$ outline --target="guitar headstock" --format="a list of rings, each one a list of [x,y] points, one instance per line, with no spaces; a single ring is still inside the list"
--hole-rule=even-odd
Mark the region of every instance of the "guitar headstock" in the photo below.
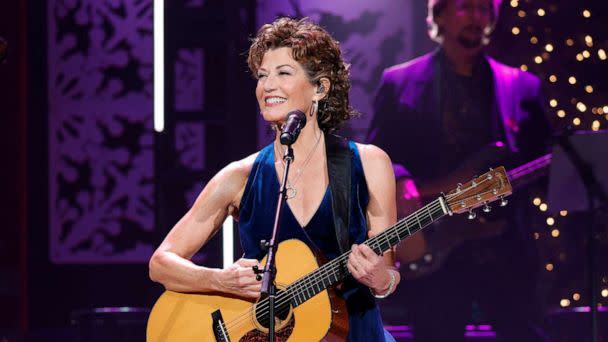
[[[473,209],[487,204],[496,200],[501,199],[501,205],[507,204],[504,198],[512,193],[512,188],[507,175],[505,168],[501,167],[494,169],[490,169],[490,171],[463,184],[459,184],[457,188],[449,192],[444,196],[450,211],[458,214],[471,211]]]

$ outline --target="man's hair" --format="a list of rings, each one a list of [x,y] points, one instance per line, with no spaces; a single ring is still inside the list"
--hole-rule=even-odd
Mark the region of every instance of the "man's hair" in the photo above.
[[[436,18],[446,9],[449,1],[456,1],[454,0],[428,0],[428,13],[426,21],[427,21],[428,31],[429,37],[436,42],[441,43],[443,39],[443,34],[442,30],[436,22]],[[499,15],[499,10],[502,0],[490,0],[493,6],[491,26],[484,28],[485,37],[484,38],[484,44],[489,43],[489,34],[493,31]]]

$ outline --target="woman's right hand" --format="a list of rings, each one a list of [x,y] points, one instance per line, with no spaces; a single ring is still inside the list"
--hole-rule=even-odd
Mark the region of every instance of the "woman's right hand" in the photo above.
[[[256,275],[253,270],[253,266],[257,266],[260,267],[258,259],[247,259],[241,258],[233,264],[219,272],[218,279],[220,290],[222,292],[234,294],[240,297],[251,298],[255,299],[259,297],[261,289],[261,281],[256,279]]]

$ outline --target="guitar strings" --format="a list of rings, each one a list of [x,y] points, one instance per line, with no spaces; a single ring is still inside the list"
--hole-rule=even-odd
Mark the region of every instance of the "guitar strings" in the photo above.
[[[297,284],[304,278],[301,278],[290,285],[292,289],[303,293],[302,288],[311,287],[310,284],[319,279],[318,278],[319,274],[317,274],[315,279],[315,273],[321,273],[328,274],[328,266],[344,260],[336,260],[339,259],[344,259],[348,256],[348,252],[340,257],[333,260],[329,263],[319,268],[312,273],[313,277],[305,276],[310,279],[301,284]],[[229,330],[242,324],[249,319],[253,310],[256,306],[254,306],[226,325],[227,329]],[[257,304],[258,311],[262,318],[267,318],[269,312],[265,309],[269,309],[269,303],[268,298]],[[283,305],[290,301],[293,296],[290,292],[286,291],[279,294],[277,300],[278,306]],[[409,217],[399,222],[401,223],[393,226],[393,229],[402,228],[407,221],[413,221],[414,217]],[[310,295],[310,291],[306,290],[307,294]],[[437,207],[433,210],[437,213]],[[297,285],[298,289],[292,286]],[[312,294],[309,298],[313,298]],[[367,241],[372,242],[371,239]],[[319,287],[317,282],[317,287]],[[314,288],[312,292],[314,293]]]
[[[302,288],[312,288],[311,284],[317,285],[319,287],[318,281],[318,276],[323,274],[328,275],[328,267],[324,267],[335,263],[344,261],[350,252],[349,252],[333,260],[327,264],[313,272],[312,277],[306,276],[309,279],[300,284],[301,279],[288,286],[295,290],[298,290],[303,293]],[[419,221],[419,214],[415,215],[410,215],[393,226],[388,228],[387,230],[392,229],[396,231],[411,224],[415,217],[418,222],[419,226],[422,226]],[[440,202],[438,202],[426,207],[427,211],[431,216],[431,222],[425,224],[425,226],[433,221],[431,211],[432,207],[435,214],[444,210],[440,208]],[[279,293],[278,305],[286,304],[285,300],[290,300],[289,291]],[[268,304],[269,304],[267,299],[264,300],[256,306],[260,308],[259,312],[263,317],[267,315],[266,309]],[[366,244],[371,245],[375,242],[378,246],[380,242],[376,238],[382,237],[379,235],[368,240]],[[229,323],[231,328],[239,324],[240,319],[238,318]],[[246,320],[252,311],[252,308],[241,316]],[[400,243],[401,238],[397,235],[396,236]],[[407,228],[409,235],[413,234]],[[453,198],[453,195],[449,195],[448,198]],[[316,275],[316,280],[314,273],[322,273]],[[387,241],[391,244],[387,236]],[[307,290],[307,295],[311,292]],[[312,292],[314,293],[314,288]],[[473,198],[474,196],[469,197]]]
[[[280,292],[277,296],[277,306],[285,305],[294,297],[293,290],[302,294],[304,298],[312,292],[314,295],[308,297],[311,298],[315,295],[314,284],[321,291],[319,284],[319,280],[328,275],[331,268],[337,264],[345,262],[351,252],[349,251],[318,268],[310,274],[299,279],[290,284],[287,291]],[[257,312],[263,319],[267,318],[269,311],[269,300],[266,298],[231,321],[226,323],[225,327],[229,330],[240,325],[245,321],[248,321],[255,308],[258,308]],[[407,226],[412,226],[416,224],[420,225],[419,213],[416,212],[401,220],[391,227],[387,228],[386,231],[391,230],[396,230],[398,242],[402,241],[398,234],[398,230],[406,227],[408,232],[408,236],[412,234]],[[432,203],[426,207],[428,213],[432,212],[436,214],[443,211],[440,201],[436,200],[435,203]],[[384,234],[380,234],[364,242],[368,245],[376,244],[380,248],[379,238]],[[431,215],[431,220],[428,224],[434,221]],[[387,240],[390,246],[391,242]],[[307,290],[312,288],[312,291]]]
[[[308,289],[312,288],[312,294],[308,299],[322,291],[319,285],[319,279],[323,280],[323,274],[328,275],[331,268],[337,263],[343,263],[349,255],[349,251],[318,268],[309,275],[307,275],[295,281],[287,287],[287,291],[280,292],[277,296],[277,306],[285,305],[294,297],[291,290],[298,291],[303,294],[303,289],[306,289],[307,295],[311,295]],[[266,298],[243,313],[227,324],[221,323],[228,331],[239,326],[249,319],[255,308],[258,308],[258,313],[262,319],[266,319],[269,313],[269,300]],[[418,223],[419,227],[414,233],[423,227],[419,217],[420,213],[417,211],[401,220],[391,227],[387,227],[386,231],[395,230],[398,243],[402,240],[399,236],[399,232],[403,227],[407,228],[408,234],[405,238],[412,235],[409,226],[413,226],[414,223]],[[431,221],[423,225],[425,226],[433,222],[433,213],[444,212],[439,199],[421,209],[426,209]],[[383,235],[382,233],[372,238],[368,239],[365,243],[370,246],[375,243],[377,247],[381,247],[379,239]],[[448,203],[454,198],[474,187],[472,185],[458,193],[445,195],[444,197]],[[490,193],[490,190],[479,194],[473,195],[460,200],[465,201],[472,198]],[[481,185],[489,180],[485,178],[476,184]],[[317,293],[314,293],[314,284],[320,289]],[[389,247],[392,242],[386,237]],[[417,222],[409,222],[414,220],[415,218]]]
[[[319,289],[319,293],[321,291],[317,280],[319,275],[328,274],[329,265],[334,264],[337,262],[343,262],[350,252],[349,252],[344,255],[331,261],[330,263],[314,271],[311,277],[305,276],[309,279],[301,284],[299,284],[302,278],[290,285],[288,290],[296,290],[303,293],[302,288],[312,288],[310,284],[316,284]],[[395,231],[406,226],[407,227],[415,217],[421,229],[422,227],[419,220],[419,213],[415,213],[402,220],[397,224],[387,229],[388,232],[392,227]],[[256,306],[252,306],[252,308],[243,313],[239,319],[239,317],[229,323],[228,330],[243,323],[243,320],[248,320],[253,310]],[[279,306],[284,304],[294,298],[293,294],[288,291],[279,293],[277,300]],[[268,299],[266,299],[257,305],[260,309],[259,312],[262,318],[268,317],[267,306],[269,310],[269,303]],[[425,224],[425,226],[433,221],[433,217],[431,211],[431,207],[434,207],[433,211],[437,214],[437,205],[441,205],[439,201],[435,201],[438,202],[426,207],[428,213],[430,214],[431,222]],[[379,245],[379,239],[384,233],[366,241],[366,244],[370,245],[375,242],[378,247]],[[451,198],[455,197],[455,194],[446,196],[447,198]],[[391,244],[387,236],[387,243]],[[401,240],[397,234],[397,238],[400,242]],[[310,291],[306,290],[308,295],[310,295]],[[470,195],[469,199],[475,197]],[[408,228],[409,235],[412,234]],[[486,181],[484,180],[478,184],[480,184]],[[442,208],[439,212],[443,212]],[[315,292],[313,287],[312,292]],[[314,273],[321,273],[315,275]]]
[[[533,161],[520,166],[508,172],[509,176],[513,175],[514,176],[519,176],[520,173],[524,173],[531,169],[534,170],[544,167],[550,164],[552,159],[552,155],[551,154],[547,154],[547,155],[541,157]]]
[[[340,262],[344,262],[350,252],[348,252],[326,264],[313,272],[313,277],[306,276],[291,284],[290,287],[297,285],[299,291],[303,293],[302,289],[308,288],[312,288],[311,284],[313,283],[317,284],[318,274],[314,276],[314,273],[327,273],[328,266]],[[227,323],[227,329],[231,329],[240,325],[249,320],[255,306],[251,308],[232,321]],[[400,229],[409,225],[416,224],[412,221],[420,222],[414,213],[399,222],[392,227],[395,229]],[[268,315],[269,303],[268,298],[257,304],[259,314],[263,317],[260,318],[266,319]],[[278,305],[284,305],[294,297],[287,291],[279,293],[277,300]],[[429,213],[432,206],[434,213],[443,212],[438,201],[427,207]],[[368,240],[367,244],[378,243],[377,239],[375,239],[381,235],[375,237]],[[298,284],[301,280],[308,278],[303,284]],[[306,291],[309,296],[311,291],[306,290]],[[312,291],[314,294],[314,289]]]
[[[540,161],[539,162],[532,165],[526,165],[519,168],[513,170],[509,172],[509,176],[513,178],[519,178],[519,177],[527,175],[529,173],[542,168],[545,167],[550,164],[551,160],[552,159],[548,158],[547,159]]]

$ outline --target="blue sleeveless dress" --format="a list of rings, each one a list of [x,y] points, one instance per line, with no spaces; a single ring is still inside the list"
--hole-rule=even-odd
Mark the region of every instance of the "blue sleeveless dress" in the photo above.
[[[260,240],[270,240],[273,225],[278,193],[280,185],[274,164],[274,149],[272,143],[261,150],[254,163],[246,185],[239,209],[239,230],[241,244],[246,258],[260,259],[266,254],[260,247]],[[321,251],[326,258],[330,260],[340,255],[339,247],[334,228],[330,187],[328,186],[319,208],[306,226],[302,228],[286,203],[284,207],[280,225],[279,240],[298,239],[306,243],[311,249]],[[349,329],[347,341],[385,341],[385,334],[377,305],[368,288],[349,276],[344,282],[344,288],[336,292],[345,299],[349,315]],[[349,141],[349,148],[352,152],[351,173],[351,207],[349,233],[350,243],[360,244],[367,239],[367,227],[365,214],[369,196],[361,162],[356,145]]]

